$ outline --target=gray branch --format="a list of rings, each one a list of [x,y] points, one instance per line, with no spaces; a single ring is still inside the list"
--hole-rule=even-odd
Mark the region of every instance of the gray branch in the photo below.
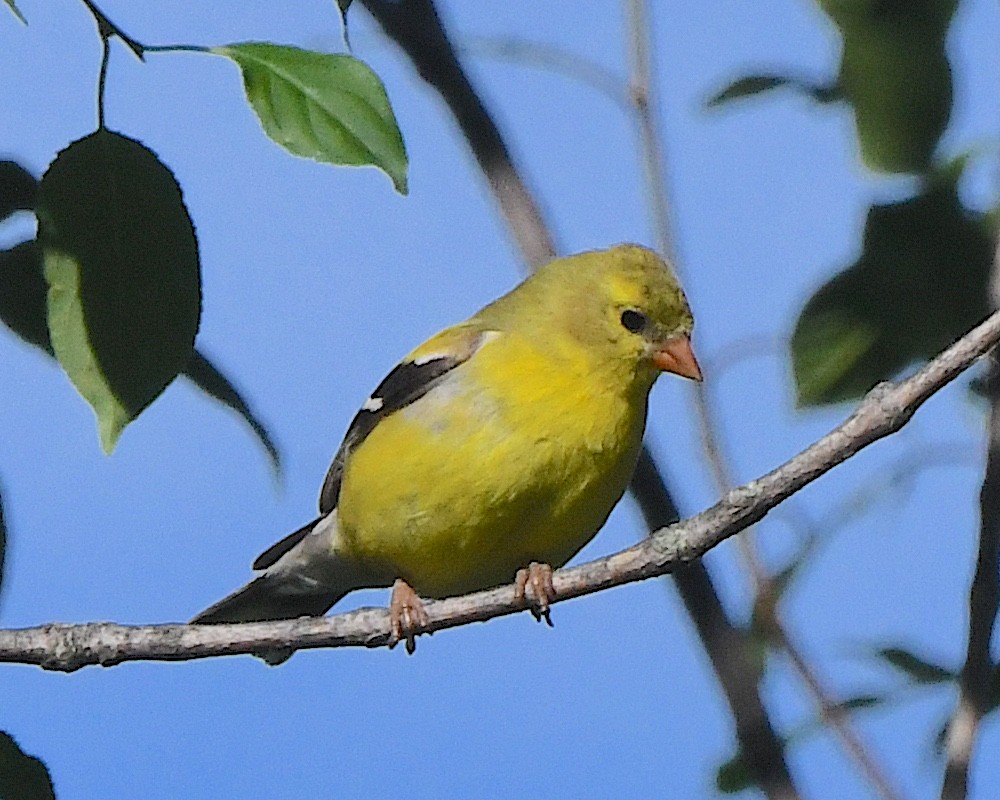
[[[730,492],[713,507],[681,523],[661,529],[637,545],[604,558],[554,573],[554,586],[558,602],[672,572],[702,556],[707,551],[762,518],[771,509],[871,443],[900,429],[924,402],[1000,342],[1000,313],[994,314],[909,378],[896,384],[882,383],[869,392],[857,409],[844,423],[777,469]],[[152,660],[177,661],[288,648],[293,650],[352,646],[385,647],[390,637],[388,610],[369,608],[330,617],[212,626],[181,624],[129,627],[112,623],[50,624],[34,628],[0,630],[0,662],[35,664],[51,670],[72,671],[91,664],[110,666],[126,661]],[[515,601],[513,585],[428,603],[429,633],[524,611],[524,602]]]

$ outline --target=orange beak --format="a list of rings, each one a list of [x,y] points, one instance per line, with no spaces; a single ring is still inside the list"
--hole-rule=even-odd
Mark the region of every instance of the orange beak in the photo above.
[[[652,359],[655,366],[663,371],[671,372],[680,376],[698,381],[702,380],[702,373],[693,351],[690,339],[687,335],[680,335],[665,342],[654,351]]]

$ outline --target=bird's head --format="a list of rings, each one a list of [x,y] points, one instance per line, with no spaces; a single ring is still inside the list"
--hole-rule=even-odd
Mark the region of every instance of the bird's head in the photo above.
[[[610,360],[650,384],[664,370],[696,381],[703,378],[691,345],[693,317],[683,292],[672,269],[652,250],[637,245],[623,244],[601,251],[592,251],[550,262],[525,284],[537,291],[546,315],[587,351],[602,353]]]

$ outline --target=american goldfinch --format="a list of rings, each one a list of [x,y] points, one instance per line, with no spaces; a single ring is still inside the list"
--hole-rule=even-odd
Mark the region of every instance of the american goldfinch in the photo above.
[[[257,621],[323,614],[353,589],[393,586],[390,608],[393,643],[405,638],[409,651],[427,618],[419,598],[455,595],[514,581],[518,594],[540,619],[554,597],[550,569],[562,566],[595,535],[625,491],[637,460],[645,425],[649,390],[662,370],[700,381],[701,373],[690,343],[693,319],[682,290],[670,268],[653,251],[633,244],[555,260],[464,322],[442,331],[414,350],[388,374],[353,419],[321,487],[318,518],[270,547],[252,564],[260,576],[195,617],[195,623]]]

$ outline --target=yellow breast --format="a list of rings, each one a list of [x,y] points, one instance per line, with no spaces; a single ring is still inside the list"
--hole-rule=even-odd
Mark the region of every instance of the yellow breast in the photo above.
[[[411,405],[382,420],[347,461],[338,508],[344,552],[370,565],[374,585],[402,576],[423,596],[447,596],[512,581],[516,571],[533,560],[561,566],[593,537],[623,493],[635,464],[644,428],[647,390],[594,379],[585,361],[558,360],[510,334],[490,334],[509,337],[501,346],[489,339],[471,359],[451,372],[445,381]]]

